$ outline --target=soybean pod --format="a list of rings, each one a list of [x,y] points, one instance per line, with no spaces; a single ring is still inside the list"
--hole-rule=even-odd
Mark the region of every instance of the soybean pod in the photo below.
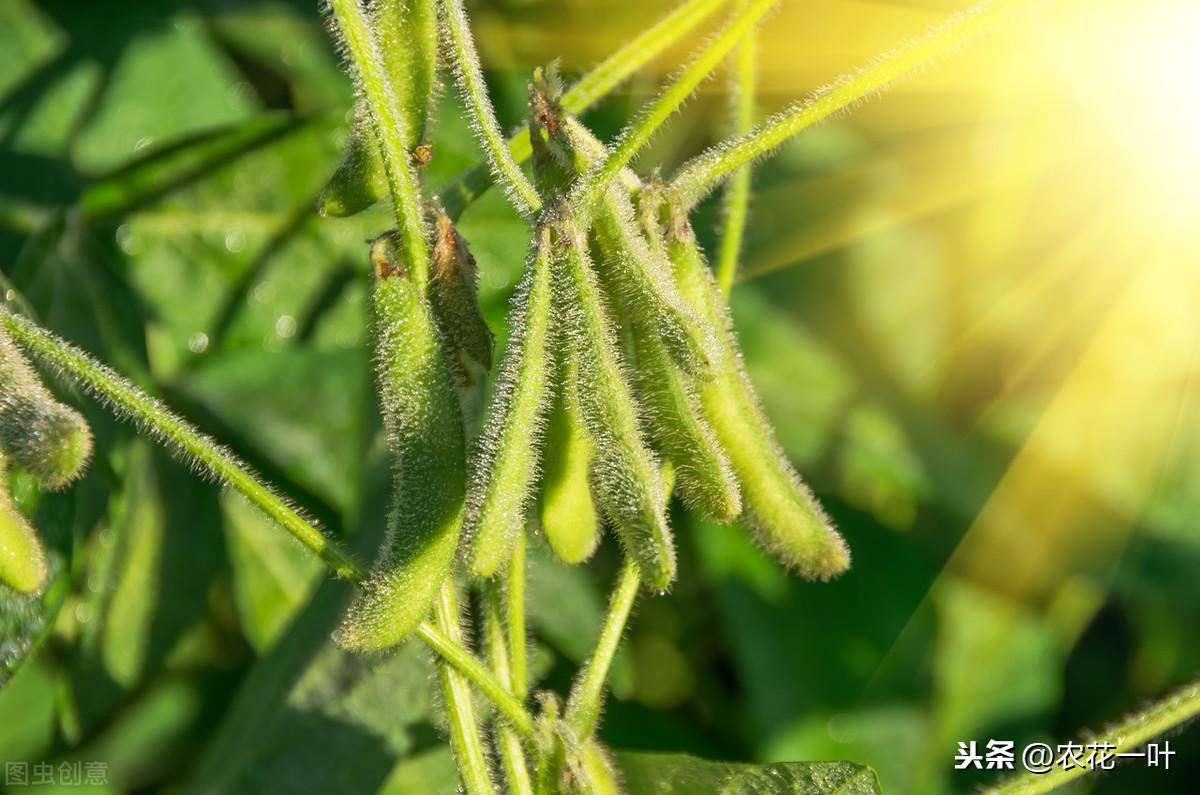
[[[360,650],[384,649],[407,639],[429,614],[453,563],[462,524],[466,470],[464,430],[461,410],[445,348],[428,303],[403,266],[377,244],[373,253],[375,274],[372,303],[377,368],[383,414],[394,463],[395,485],[387,537],[377,562],[343,622],[337,637],[343,646]]]
[[[540,225],[535,232],[525,273],[512,302],[512,330],[473,461],[465,525],[472,538],[470,566],[480,576],[492,576],[507,561],[518,535],[524,532],[531,490],[537,475],[553,359],[550,354],[551,302],[550,229]]]
[[[371,7],[371,23],[386,73],[404,122],[405,137],[402,148],[411,153],[414,165],[423,165],[431,155],[431,147],[422,143],[435,94],[437,57],[437,14],[434,0],[376,0]],[[366,113],[360,103],[355,112],[356,116],[341,164],[319,198],[319,209],[322,215],[340,217],[354,215],[390,195],[382,158],[374,139]]]
[[[0,459],[0,583],[22,593],[32,593],[44,582],[46,575],[46,563],[41,543],[29,522],[14,504],[7,485],[7,473],[2,456]]]
[[[604,248],[604,267],[612,273],[606,284],[619,295],[624,309],[631,318],[659,337],[674,361],[687,372],[703,376],[711,367],[717,344],[714,330],[684,302],[672,278],[669,263],[649,248],[638,229],[627,180],[618,180],[606,193],[596,216],[595,231]],[[577,120],[565,113],[553,98],[534,85],[531,89],[531,104],[547,135],[547,149],[571,176],[581,175],[606,153],[605,147]]]
[[[44,489],[60,490],[78,478],[86,468],[92,452],[92,435],[86,421],[79,412],[54,398],[7,334],[0,331],[0,451],[11,464],[30,473]]]
[[[476,263],[466,244],[443,209],[435,204],[429,208],[433,238],[429,292],[435,319],[443,333],[460,381],[469,385],[492,368],[493,336],[484,319],[478,302]]]
[[[616,529],[628,556],[637,563],[644,581],[653,589],[664,590],[673,582],[676,572],[675,548],[665,513],[666,496],[658,463],[643,441],[638,414],[587,250],[587,240],[570,218],[561,218],[557,227],[555,270],[555,312],[562,322],[577,369],[578,387],[574,392],[582,419],[595,447],[591,480],[604,513]]]
[[[808,579],[828,580],[849,568],[850,556],[846,544],[780,449],[744,366],[725,302],[697,244],[686,215],[671,201],[665,243],[682,293],[697,312],[705,316],[720,332],[721,354],[715,378],[697,386],[705,416],[728,455],[741,487],[744,520],[761,544],[782,562]],[[652,190],[642,194],[646,205],[644,216],[652,234],[658,234],[656,199]]]
[[[590,483],[590,477],[594,448],[578,410],[576,367],[570,356],[565,356],[566,361],[559,367],[559,386],[548,418],[544,454],[540,523],[552,551],[563,561],[572,564],[581,563],[592,555],[599,543],[601,519],[597,511]]]

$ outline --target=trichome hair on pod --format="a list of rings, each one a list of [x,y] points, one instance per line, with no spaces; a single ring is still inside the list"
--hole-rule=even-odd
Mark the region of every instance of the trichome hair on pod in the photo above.
[[[600,541],[602,522],[595,503],[590,481],[594,447],[579,414],[575,365],[566,351],[560,351],[558,386],[549,415],[545,434],[539,523],[551,549],[560,559],[569,564],[578,564],[591,557]]]
[[[551,303],[551,229],[541,224],[535,229],[528,263],[512,302],[510,335],[487,413],[484,429],[473,450],[465,526],[471,537],[470,566],[477,575],[492,576],[507,560],[517,536],[525,531],[527,512],[537,474],[553,367]]]
[[[46,560],[40,540],[30,523],[14,503],[8,487],[8,475],[4,459],[0,455],[0,586],[5,586],[22,593],[32,593],[40,587],[46,578]]]
[[[662,592],[673,582],[676,572],[675,548],[665,513],[666,498],[657,459],[644,442],[638,410],[588,252],[588,240],[569,217],[562,217],[556,222],[555,291],[555,316],[562,324],[569,351],[574,360],[578,381],[577,396],[580,415],[594,445],[592,484],[604,512],[616,530],[627,555],[637,563],[646,584]]]
[[[6,332],[0,331],[0,451],[11,464],[30,473],[42,487],[52,490],[61,490],[77,479],[85,470],[92,453],[92,434],[86,421],[79,412],[57,400],[47,389]]]
[[[395,483],[387,536],[377,561],[337,633],[340,644],[353,649],[370,650],[387,648],[406,639],[428,615],[452,568],[462,523],[466,472],[463,418],[445,346],[425,296],[410,278],[403,261],[395,257],[390,245],[382,252],[378,240],[371,253],[375,271],[372,301],[376,361],[381,404],[393,460]]]
[[[654,203],[666,202],[665,232],[651,228],[651,235],[662,234],[681,290],[694,309],[705,316],[720,332],[721,356],[715,378],[697,385],[705,416],[729,458],[742,490],[743,519],[760,543],[780,561],[808,579],[828,580],[849,568],[849,552],[845,542],[785,456],[762,409],[744,365],[728,311],[717,284],[700,251],[688,220],[675,198],[650,186],[643,193],[643,217],[650,228],[657,225],[661,216]]]
[[[369,17],[382,62],[404,121],[405,140],[400,142],[404,150],[410,152],[413,165],[425,165],[431,154],[431,147],[424,140],[437,91],[437,12],[435,0],[374,0],[369,7]],[[318,199],[318,208],[322,215],[340,217],[354,215],[388,196],[388,183],[381,154],[375,141],[365,106],[361,99],[356,105],[355,114],[341,163]]]
[[[435,318],[443,334],[460,380],[468,386],[491,369],[493,357],[493,336],[480,309],[477,291],[478,279],[475,260],[450,218],[438,204],[429,205],[430,229],[433,236],[429,295]]]

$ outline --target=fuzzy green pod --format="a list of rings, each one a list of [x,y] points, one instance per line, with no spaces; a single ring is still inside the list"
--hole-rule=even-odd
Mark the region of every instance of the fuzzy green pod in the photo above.
[[[529,262],[513,300],[512,331],[473,460],[465,525],[472,538],[470,560],[472,571],[482,576],[492,576],[508,560],[514,542],[524,531],[532,487],[537,477],[543,427],[548,404],[553,358],[551,354],[551,278],[550,229],[539,225],[534,234]]]
[[[615,528],[627,553],[636,562],[647,585],[662,592],[675,580],[676,568],[674,544],[665,513],[666,500],[658,462],[643,441],[637,410],[587,250],[587,240],[571,220],[559,220],[555,277],[555,315],[562,323],[577,370],[578,387],[574,392],[582,419],[595,447],[592,470],[592,486],[604,512]]]
[[[539,516],[542,529],[553,552],[566,563],[579,564],[592,556],[600,540],[601,520],[595,504],[590,483],[590,473],[594,450],[592,442],[577,411],[576,380],[573,363],[569,362],[562,366],[560,378],[561,387],[554,400],[547,422],[543,467],[542,490]]]
[[[673,280],[670,265],[662,255],[648,246],[639,229],[628,186],[619,180],[607,191],[595,217],[595,232],[604,252],[603,266],[609,275],[604,284],[619,295],[623,307],[630,318],[660,338],[673,359],[688,373],[703,375],[710,370],[718,348],[715,331],[682,298]],[[585,172],[605,154],[605,148],[578,120],[566,114],[551,95],[544,93],[536,82],[531,87],[531,106],[534,120],[545,132],[545,149],[564,171],[573,177]]]
[[[355,650],[381,650],[405,640],[429,614],[453,563],[462,524],[466,470],[463,420],[448,359],[428,303],[400,265],[379,252],[372,252],[376,270],[372,299],[378,375],[383,413],[394,461],[395,489],[387,536],[377,563],[338,631],[338,642]]]
[[[431,156],[431,147],[422,143],[435,96],[437,56],[437,14],[435,0],[376,0],[371,7],[372,28],[397,105],[401,110],[407,140],[401,142],[404,149],[410,152],[415,165],[424,165]],[[389,190],[384,165],[365,112],[359,105],[342,162],[319,198],[319,210],[324,216],[343,217],[356,214],[388,196]]]
[[[7,486],[7,476],[3,460],[0,458],[0,583],[22,593],[32,593],[44,582],[46,575],[46,562],[41,543],[31,525],[13,502]]]
[[[476,262],[450,218],[441,207],[436,205],[429,208],[433,238],[429,294],[435,318],[442,331],[456,367],[456,373],[467,386],[491,369],[493,357],[493,336],[485,321],[478,302]]]
[[[783,453],[764,414],[744,366],[725,302],[698,246],[685,214],[671,203],[665,242],[681,291],[691,305],[721,331],[722,351],[715,378],[697,386],[704,413],[730,460],[742,489],[743,519],[762,544],[782,562],[808,579],[828,580],[849,568],[850,556],[846,544]],[[657,235],[658,213],[653,189],[642,194],[646,206],[643,216],[652,235]]]
[[[53,398],[7,334],[0,333],[0,450],[11,464],[30,473],[45,489],[60,490],[76,480],[84,471],[90,458],[93,444],[90,428],[80,413]]]
[[[697,388],[674,364],[661,340],[647,329],[637,328],[635,323],[633,342],[637,358],[640,392],[653,438],[658,447],[674,465],[681,495],[685,503],[719,521],[730,521],[742,513],[741,491],[728,456],[704,414]]]

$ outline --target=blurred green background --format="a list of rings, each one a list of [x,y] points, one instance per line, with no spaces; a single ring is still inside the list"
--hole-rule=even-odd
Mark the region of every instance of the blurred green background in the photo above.
[[[991,128],[978,97],[946,86],[970,67],[957,60],[869,108],[810,131],[757,172],[754,211],[734,313],[751,373],[787,451],[842,529],[854,552],[854,570],[828,586],[791,579],[734,528],[702,522],[676,505],[681,580],[668,597],[642,600],[615,670],[601,735],[610,746],[751,762],[848,759],[875,767],[887,793],[968,792],[995,775],[952,770],[958,740],[1062,741],[1112,720],[1193,677],[1200,661],[1200,534],[1195,529],[1197,416],[1185,403],[1139,402],[1132,419],[1168,411],[1170,426],[1138,477],[1118,468],[1093,477],[1035,466],[1043,480],[1010,523],[992,521],[1018,548],[955,556],[996,503],[1084,345],[1074,335],[1048,334],[1063,305],[1045,296],[984,342],[957,345],[977,323],[967,279],[986,279],[990,296],[1003,295],[1051,255],[1055,233],[1019,223],[1009,228],[1021,270],[958,267],[979,253],[964,242],[997,197],[965,163]],[[40,322],[126,374],[218,438],[368,559],[382,528],[388,478],[364,337],[366,241],[390,226],[381,207],[350,219],[318,219],[314,198],[338,162],[353,98],[315,0],[118,2],[7,0],[0,5],[0,271]],[[385,658],[352,658],[328,641],[347,591],[239,499],[223,494],[83,396],[63,392],[91,421],[99,450],[86,479],[63,495],[40,494],[18,477],[13,488],[55,555],[58,576],[42,607],[0,598],[0,683],[8,679],[29,637],[47,637],[0,691],[0,770],[6,762],[104,761],[109,792],[342,793],[452,791],[426,652],[412,644]],[[521,124],[529,71],[561,54],[569,77],[667,9],[666,2],[514,0],[472,7],[494,99],[506,129]],[[945,15],[956,3],[828,3],[790,4],[764,45],[764,110],[772,109]],[[592,643],[619,560],[609,540],[591,565],[570,570],[535,548],[530,601],[542,685],[562,691]],[[468,209],[460,227],[479,262],[484,309],[498,337],[529,234],[496,190]],[[1200,776],[1200,733],[1174,736],[1170,771],[1133,763],[1076,786],[1078,793],[1191,792]],[[670,167],[723,134],[724,85],[716,79],[663,134],[638,168]],[[479,159],[451,86],[444,89],[427,185],[437,187]],[[614,134],[686,48],[677,48],[585,117],[603,138]],[[1036,572],[1020,551],[1055,531],[1063,538]],[[976,56],[992,66],[1023,52],[1016,38]],[[708,202],[696,221],[710,252],[719,203]],[[1048,338],[1052,347],[1015,386],[1009,376]],[[1063,279],[1075,295],[1098,273],[1072,265]],[[1108,425],[1094,424],[1098,459],[1125,455],[1103,445]],[[814,63],[799,42],[826,42]]]

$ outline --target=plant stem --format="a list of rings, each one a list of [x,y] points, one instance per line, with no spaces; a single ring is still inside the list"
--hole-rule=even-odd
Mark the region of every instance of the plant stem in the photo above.
[[[723,294],[728,297],[736,275],[747,219],[751,187],[751,166],[747,162],[733,172],[725,197],[723,226],[716,262],[716,277]],[[731,65],[732,135],[743,135],[753,127],[755,113],[757,84],[757,48],[756,31],[752,30],[742,41]]]
[[[34,357],[55,370],[66,375],[169,446],[176,449],[214,475],[217,479],[238,491],[322,560],[337,574],[357,584],[363,581],[367,574],[332,540],[328,538],[256,477],[247,466],[227,450],[109,368],[92,360],[85,354],[34,325],[31,321],[6,311],[0,311],[4,327],[18,344]]]
[[[611,598],[610,608],[593,654],[579,674],[572,689],[568,702],[565,719],[576,735],[580,743],[585,742],[595,728],[601,709],[603,693],[609,670],[622,637],[633,605],[640,587],[640,575],[635,564],[626,561],[621,571],[620,578]]]
[[[270,488],[261,483],[246,465],[212,439],[109,368],[94,361],[78,349],[24,318],[0,309],[0,324],[30,356],[81,386],[108,406],[187,458],[220,482],[236,490],[320,558],[332,571],[357,585],[367,580],[367,572],[344,551],[292,508]],[[489,698],[523,736],[533,736],[533,719],[518,699],[465,648],[426,622],[418,630],[418,636]]]
[[[526,540],[523,533],[514,547],[509,565],[506,594],[507,632],[511,674],[509,681],[510,690],[518,700],[524,701],[528,692],[526,614],[525,593],[526,571]]]
[[[465,679],[451,666],[444,661],[439,664],[439,677],[441,681],[443,698],[450,725],[451,744],[465,792],[471,795],[488,795],[495,792],[490,772],[486,751],[472,699],[472,694]],[[464,641],[453,580],[448,577],[434,606],[435,625],[449,638],[459,644]]]
[[[402,142],[409,139],[384,67],[366,15],[356,0],[327,0],[340,31],[356,82],[368,108],[371,123],[382,157],[408,269],[414,282],[423,292],[428,282],[428,255],[423,227],[419,185]]]
[[[595,67],[563,94],[562,107],[574,114],[582,113],[632,74],[692,31],[718,8],[726,4],[729,0],[686,0],[655,24],[631,40]],[[451,218],[457,218],[468,204],[484,193],[495,182],[490,168],[485,164],[471,169],[438,192],[438,198]],[[532,153],[528,130],[523,128],[508,140],[507,146],[512,159],[518,163],[525,161]]]
[[[1097,738],[1089,739],[1087,743],[1110,744],[1114,747],[1112,754],[1127,752],[1170,730],[1200,715],[1200,681],[1195,681],[1141,712],[1127,718]],[[1036,795],[1054,790],[1090,772],[1089,768],[1075,765],[1069,769],[1056,765],[1044,774],[1026,774],[984,791],[985,795]]]
[[[571,207],[581,228],[587,228],[590,224],[591,214],[615,177],[640,151],[652,136],[754,25],[774,4],[775,0],[753,0],[736,12],[720,33],[703,47],[670,85],[656,98],[648,103],[620,134],[616,144],[605,159],[581,177],[570,198]]]
[[[488,698],[522,736],[532,738],[534,733],[534,720],[519,700],[514,697],[505,684],[484,666],[475,655],[460,643],[426,621],[418,628],[417,634],[425,643],[472,683],[484,696]]]
[[[516,689],[507,646],[503,616],[503,595],[497,580],[485,581],[483,596],[484,632],[493,671],[503,680],[511,681]],[[499,751],[509,791],[521,795],[532,795],[533,787],[520,738],[512,728],[506,725],[501,725],[496,728]]]
[[[461,0],[440,0],[443,30],[448,40],[448,48],[464,101],[472,115],[472,123],[494,175],[504,184],[511,199],[523,215],[530,218],[541,206],[537,191],[522,172],[505,140],[489,98],[466,13]]]
[[[672,183],[686,208],[691,208],[725,178],[744,164],[768,153],[799,132],[942,57],[984,32],[1021,7],[1036,0],[988,0],[965,11],[954,15],[922,36],[883,56],[860,70],[844,75],[807,98],[796,103],[740,137],[718,144],[684,164]]]

